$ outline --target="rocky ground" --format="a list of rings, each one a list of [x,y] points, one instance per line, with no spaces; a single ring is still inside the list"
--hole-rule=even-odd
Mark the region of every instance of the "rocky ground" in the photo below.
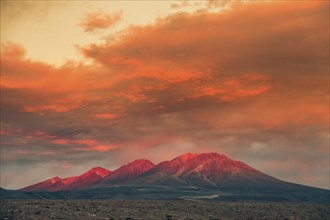
[[[313,220],[324,219],[328,220],[330,215],[329,204],[288,203],[267,203],[245,202],[237,203],[193,201],[168,201],[124,200],[1,200],[0,219],[101,219],[119,219],[124,220],[141,219],[145,220],[160,219],[168,220],[181,219],[209,220],[214,219],[309,219]]]

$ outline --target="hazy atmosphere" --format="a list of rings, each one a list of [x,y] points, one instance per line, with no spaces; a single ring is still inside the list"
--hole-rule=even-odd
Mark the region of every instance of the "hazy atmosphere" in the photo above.
[[[203,1],[1,1],[1,188],[16,189],[56,176],[63,177],[78,175],[97,165],[112,170],[141,157],[156,163],[189,152],[195,153],[216,152],[244,162],[261,171],[283,180],[328,189],[329,185],[329,1],[251,1],[247,0],[235,1],[210,0]]]

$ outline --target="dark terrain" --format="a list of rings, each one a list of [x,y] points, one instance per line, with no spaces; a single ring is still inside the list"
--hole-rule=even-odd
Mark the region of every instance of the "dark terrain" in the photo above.
[[[172,201],[166,200],[162,201],[158,200],[71,200],[1,200],[0,219],[110,219],[120,219],[124,220],[141,219],[163,219],[167,220],[176,219],[190,219],[201,220],[205,219],[209,220],[214,219],[309,219],[313,220],[324,219],[329,219],[330,213],[328,204],[300,203],[279,203],[245,202],[218,202],[196,201]]]
[[[0,195],[1,199],[54,199],[58,200],[75,199],[102,199],[121,200],[125,199],[130,200],[194,200],[203,201],[226,202],[240,202],[244,201],[267,202],[304,202],[329,203],[330,194],[329,190],[306,187],[299,189],[286,190],[278,189],[269,190],[240,189],[214,189],[197,187],[171,186],[109,186],[105,188],[93,188],[82,190],[49,192],[47,191],[38,191],[28,192],[16,190],[7,190],[0,188]]]

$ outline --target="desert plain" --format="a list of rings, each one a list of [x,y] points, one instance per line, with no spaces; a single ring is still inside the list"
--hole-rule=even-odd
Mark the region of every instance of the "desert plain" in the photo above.
[[[222,219],[224,220],[235,219],[239,220],[244,219],[276,219],[291,220],[295,219],[326,220],[330,218],[330,208],[329,204],[323,203],[264,202],[211,202],[205,201],[167,200],[69,200],[46,200],[1,200],[0,219],[6,220],[13,219],[72,219],[123,220],[146,220],[150,219],[171,220],[211,220]]]

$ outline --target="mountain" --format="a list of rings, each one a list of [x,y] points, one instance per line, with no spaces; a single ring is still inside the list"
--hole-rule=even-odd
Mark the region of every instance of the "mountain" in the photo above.
[[[52,178],[39,183],[34,184],[21,189],[23,191],[57,191],[61,190],[68,184],[69,184],[74,181],[77,177],[73,176],[75,177],[67,177],[69,178],[62,179],[58,177],[54,177]]]
[[[112,172],[100,167],[96,167],[79,176],[70,177],[63,179],[57,177],[20,189],[24,191],[49,191],[72,190],[82,189],[88,187],[91,189],[101,188],[116,185],[165,186],[188,186],[212,188],[223,189],[234,189],[238,190],[243,189],[257,190],[278,189],[291,189],[299,186],[272,177],[257,170],[240,161],[234,160],[224,155],[216,153],[209,153],[197,154],[187,153],[168,161],[163,161],[156,165],[149,160],[139,159],[123,166]]]
[[[72,182],[64,187],[63,190],[74,190],[86,187],[94,184],[105,178],[107,176],[111,174],[111,171],[108,170],[101,167],[94,167],[85,173],[79,176]]]
[[[126,183],[133,185],[142,185],[185,186],[192,186],[218,188],[248,188],[255,189],[253,188],[281,187],[286,184],[286,183],[263,173],[239,161],[233,160],[224,155],[215,153],[193,154],[189,153],[180,156],[170,161],[165,161],[160,163],[148,171],[142,174],[136,178]]]
[[[242,162],[230,159],[226,156],[215,153],[204,153],[206,154],[201,154],[187,161],[173,176],[183,181],[188,185],[192,185],[208,187],[227,188],[266,188],[270,186],[273,187],[284,184],[284,182],[263,173],[253,168]]]
[[[187,162],[194,158],[198,156],[198,154],[187,153],[180,156],[170,161],[165,161],[160,163],[130,182],[130,184],[139,185],[175,185],[179,186],[182,185],[186,185],[186,183],[174,176],[182,167],[184,167]]]
[[[156,165],[148,160],[142,159],[136,160],[123,166],[112,172],[100,167],[96,167],[79,176],[64,178],[55,177],[47,180],[24,188],[20,190],[1,190],[1,196],[5,198],[24,198],[87,199],[175,199],[198,200],[230,201],[292,201],[329,202],[329,190],[322,189],[286,182],[278,179],[261,172],[240,161],[234,160],[224,155],[216,153],[209,153],[197,154],[187,153],[168,161],[163,161]]]
[[[35,184],[21,189],[19,190],[26,191],[51,191],[70,190],[74,190],[89,186],[94,184],[110,174],[112,172],[108,170],[101,167],[94,167],[83,174],[79,176],[75,176],[62,179],[58,177],[54,177],[45,181]]]
[[[109,175],[102,180],[97,183],[97,185],[103,185],[124,184],[129,181],[142,174],[149,170],[155,166],[151,161],[143,159],[139,159],[121,167],[114,171]]]

